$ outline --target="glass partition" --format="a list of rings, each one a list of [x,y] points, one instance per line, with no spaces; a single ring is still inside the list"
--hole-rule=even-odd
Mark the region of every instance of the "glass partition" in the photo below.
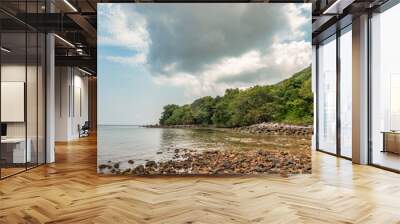
[[[340,151],[341,155],[348,158],[352,158],[352,38],[351,25],[342,31],[340,38],[340,98]]]
[[[0,100],[1,139],[0,150],[0,177],[1,179],[37,166],[37,165],[45,163],[45,60],[46,56],[45,49],[46,40],[44,34],[22,22],[0,12],[0,45],[1,49],[0,66],[0,91],[1,95]],[[8,9],[14,9],[19,13],[27,12],[32,13],[43,12],[44,1],[36,1],[32,2],[20,1],[15,5],[15,1],[7,3],[1,1],[0,6],[8,7]]]
[[[336,36],[333,36],[318,46],[318,88],[318,125],[318,149],[331,153],[336,153],[336,84]]]
[[[2,53],[1,62],[1,105],[0,109],[1,113],[1,157],[2,161],[1,172],[3,178],[25,170],[26,164],[31,162],[31,152],[29,147],[26,143],[26,107],[25,103],[26,95],[26,81],[27,69],[26,62],[27,58],[26,37],[26,32],[17,32],[13,33],[2,33],[1,38]]]
[[[398,21],[400,21],[400,3],[384,12],[373,16],[371,20],[372,48],[372,55],[371,92],[371,135],[372,145],[371,162],[376,165],[396,170],[400,170],[400,103],[399,99],[400,93],[400,65],[398,55],[400,51],[400,33],[398,27]]]

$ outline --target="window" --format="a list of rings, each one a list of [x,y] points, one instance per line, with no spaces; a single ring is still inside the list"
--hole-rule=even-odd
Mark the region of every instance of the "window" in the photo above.
[[[371,57],[372,62],[371,83],[371,109],[370,113],[371,119],[371,131],[372,149],[371,157],[373,164],[393,169],[400,170],[400,105],[399,101],[400,91],[400,65],[399,61],[400,43],[400,34],[398,26],[398,21],[400,21],[400,3],[382,13],[374,15],[371,20],[371,38],[372,42]]]
[[[341,156],[352,158],[352,37],[351,26],[349,26],[343,30],[340,39],[340,104],[340,148]]]
[[[318,144],[318,149],[332,153],[336,153],[336,83],[336,39],[335,41],[336,36],[333,36],[324,43],[320,44],[318,48],[318,96]]]

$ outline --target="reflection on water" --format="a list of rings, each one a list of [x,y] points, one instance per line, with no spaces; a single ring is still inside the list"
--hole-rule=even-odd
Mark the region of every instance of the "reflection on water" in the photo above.
[[[226,149],[235,150],[250,150],[254,149],[271,150],[288,150],[294,152],[302,145],[309,145],[311,140],[303,137],[281,136],[273,136],[244,134],[222,129],[172,129],[150,128],[144,128],[137,126],[98,126],[98,164],[103,164],[108,162],[106,161],[121,162],[122,167],[126,165],[128,160],[134,160],[136,165],[144,163],[151,160],[158,161],[164,161],[173,159],[175,149],[193,149],[198,151],[207,150],[222,150]]]

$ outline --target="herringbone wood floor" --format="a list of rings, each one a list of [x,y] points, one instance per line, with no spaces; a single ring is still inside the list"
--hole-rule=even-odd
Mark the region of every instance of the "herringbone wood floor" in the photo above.
[[[317,152],[313,152],[313,175],[300,175],[287,178],[276,176],[238,177],[159,177],[155,178],[110,176],[100,176],[96,174],[96,139],[92,137],[79,141],[61,144],[57,144],[57,163],[40,167],[10,178],[0,181],[0,223],[153,223],[330,223],[400,223],[400,175],[381,170],[373,167],[353,165],[348,161]]]

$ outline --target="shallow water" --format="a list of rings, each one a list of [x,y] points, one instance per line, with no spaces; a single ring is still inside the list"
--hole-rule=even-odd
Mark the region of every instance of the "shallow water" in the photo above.
[[[239,133],[224,129],[183,129],[145,128],[137,126],[98,126],[98,164],[104,164],[109,161],[116,162],[121,162],[121,167],[129,167],[127,160],[133,160],[136,165],[143,164],[147,161],[153,160],[156,161],[164,161],[173,159],[175,149],[190,149],[199,151],[206,150],[223,150],[227,149],[242,150],[260,149],[267,150],[282,150],[294,152],[310,144],[310,139],[305,137],[281,136],[274,136],[247,134]]]

